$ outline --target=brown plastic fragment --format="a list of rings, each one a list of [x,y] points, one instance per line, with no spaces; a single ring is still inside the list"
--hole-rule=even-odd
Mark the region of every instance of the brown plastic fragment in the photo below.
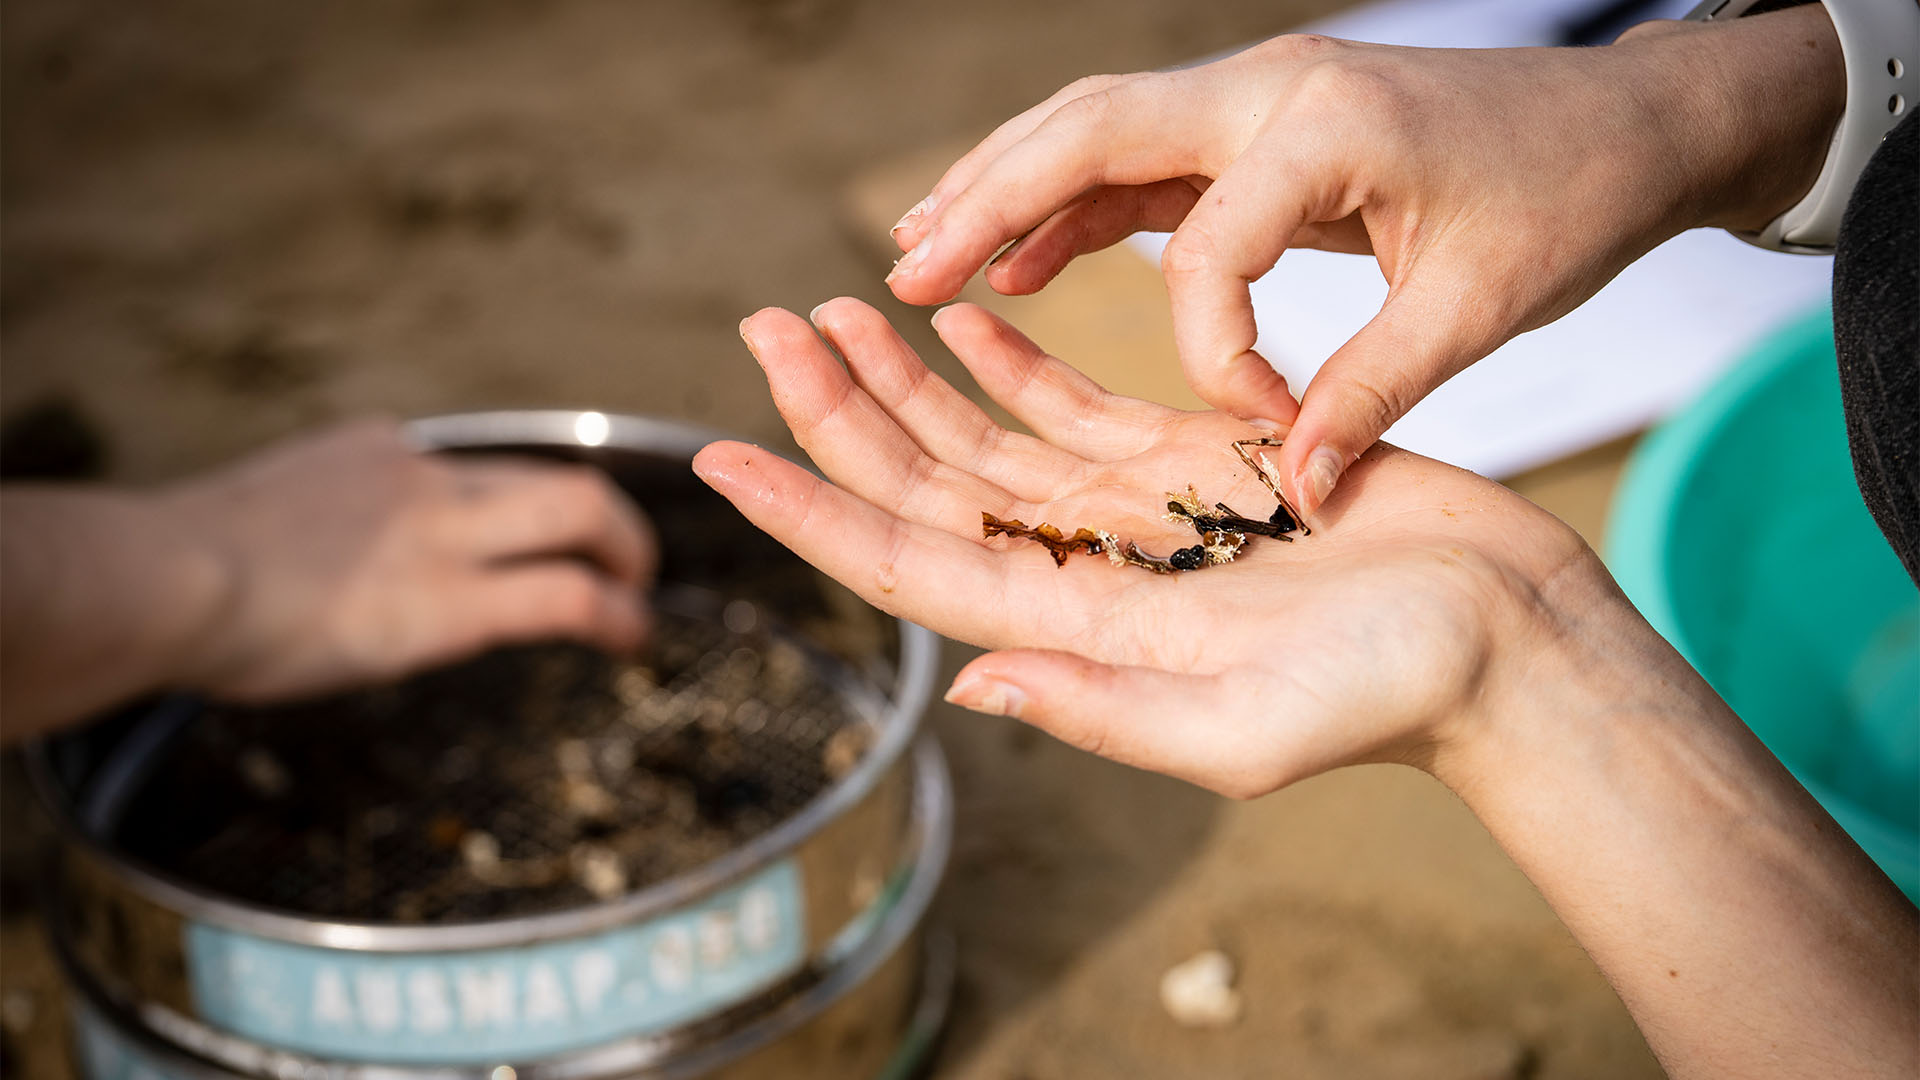
[[[1044,522],[1035,527],[1030,527],[1017,520],[1004,520],[983,511],[982,516],[983,537],[990,538],[1001,535],[1030,539],[1045,546],[1058,566],[1063,566],[1074,552],[1080,552],[1091,555],[1103,553],[1104,541],[1100,534],[1085,528],[1078,529],[1071,537],[1066,536],[1056,527]]]

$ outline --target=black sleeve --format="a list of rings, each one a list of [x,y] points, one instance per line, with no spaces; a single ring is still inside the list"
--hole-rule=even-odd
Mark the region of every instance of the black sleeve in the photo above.
[[[1920,361],[1920,126],[1911,115],[1890,132],[1863,172],[1845,210],[1837,242],[1833,280],[1835,339],[1843,404],[1855,475],[1866,505],[1911,576],[1920,583]]]

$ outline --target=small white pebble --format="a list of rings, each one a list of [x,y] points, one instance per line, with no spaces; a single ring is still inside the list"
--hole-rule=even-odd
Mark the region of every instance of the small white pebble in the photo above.
[[[773,716],[773,709],[760,699],[749,698],[735,707],[732,714],[732,723],[735,730],[744,735],[755,735],[764,730]]]
[[[1235,967],[1232,958],[1218,950],[1207,950],[1165,971],[1159,985],[1160,1001],[1171,1017],[1182,1026],[1197,1028],[1224,1028],[1236,1022],[1242,1013],[1241,995],[1234,989]]]
[[[722,613],[722,619],[726,629],[735,634],[743,635],[752,631],[758,622],[757,610],[752,603],[744,600],[733,600],[725,606]]]
[[[639,667],[630,667],[620,672],[615,681],[615,692],[622,703],[630,707],[642,704],[657,690],[657,683],[652,671]]]
[[[567,739],[559,743],[556,748],[556,755],[558,766],[563,774],[570,777],[581,777],[591,774],[593,767],[591,749],[583,739]]]
[[[592,820],[610,819],[618,813],[619,801],[610,791],[591,780],[570,777],[562,781],[562,797],[567,810],[577,817]]]
[[[828,740],[822,756],[822,765],[828,777],[836,781],[843,778],[856,768],[864,755],[870,740],[866,729],[856,725],[848,725],[833,734]]]
[[[489,833],[479,830],[470,830],[461,839],[460,848],[463,859],[469,868],[478,871],[489,870],[497,866],[500,860],[500,847],[497,839]]]
[[[291,778],[286,769],[276,756],[264,748],[255,746],[243,751],[238,758],[238,765],[244,782],[256,794],[266,798],[280,798],[291,788]]]
[[[617,736],[604,741],[598,756],[600,768],[606,773],[617,776],[625,773],[632,769],[636,756],[636,750],[634,739]]]
[[[575,880],[599,900],[609,900],[624,893],[627,887],[627,878],[624,866],[618,854],[605,847],[594,845],[579,845],[572,850],[572,864]]]

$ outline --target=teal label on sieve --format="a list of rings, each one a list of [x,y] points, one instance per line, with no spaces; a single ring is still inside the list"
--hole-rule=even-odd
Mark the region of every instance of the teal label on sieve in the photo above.
[[[413,1063],[469,1064],[556,1054],[623,1037],[655,1033],[736,1003],[799,967],[805,955],[804,910],[797,867],[785,860],[696,905],[644,923],[585,937],[514,948],[439,953],[371,954],[296,945],[199,925],[189,925],[185,941],[190,983],[199,1015],[216,1027],[266,1045],[349,1060]]]

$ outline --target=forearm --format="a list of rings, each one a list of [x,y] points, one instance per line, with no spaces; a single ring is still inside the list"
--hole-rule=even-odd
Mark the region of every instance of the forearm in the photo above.
[[[0,738],[16,739],[92,713],[130,697],[175,683],[185,671],[223,604],[226,585],[221,561],[176,525],[153,497],[119,492],[27,488],[0,495]]]
[[[1673,650],[1660,640],[1598,571],[1563,589],[1551,606],[1584,614],[1546,618],[1510,696],[1495,695],[1481,739],[1468,739],[1438,772],[1465,799],[1549,901],[1616,987],[1664,1064],[1674,1076],[1913,1076],[1920,1068],[1920,927],[1913,907]]]

